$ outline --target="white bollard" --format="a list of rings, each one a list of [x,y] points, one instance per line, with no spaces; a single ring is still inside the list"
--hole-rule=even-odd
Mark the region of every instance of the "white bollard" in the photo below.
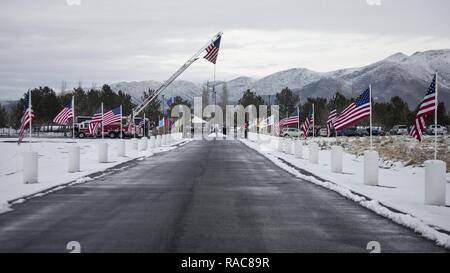
[[[23,182],[26,184],[30,184],[37,183],[38,181],[38,154],[32,151],[28,151],[23,153]]]
[[[120,140],[118,143],[118,156],[121,157],[125,157],[126,155],[126,147],[125,142],[124,140]]]
[[[80,170],[80,147],[76,145],[70,145],[67,147],[68,151],[68,172],[70,173],[79,172]]]
[[[148,147],[148,141],[147,137],[142,137],[140,141],[140,151],[146,151]]]
[[[446,206],[446,164],[444,161],[436,160],[429,160],[425,162],[425,204],[435,206]]]
[[[138,150],[138,142],[136,138],[132,138],[130,141],[131,143],[131,149],[134,150]]]
[[[283,152],[283,138],[279,137],[276,138],[276,143],[277,151],[282,152]]]
[[[296,145],[295,144],[296,140],[295,139],[291,139],[290,142],[290,153],[291,155],[295,155],[295,149]]]
[[[151,149],[154,149],[155,147],[155,136],[151,136],[150,138],[149,145]]]
[[[331,171],[334,173],[342,173],[343,171],[343,148],[340,146],[332,146],[331,149]]]
[[[160,147],[161,145],[161,137],[162,136],[158,135],[156,137],[156,143],[155,141],[156,147]]]
[[[287,140],[286,138],[282,138],[281,140],[282,144],[280,145],[282,145],[282,149],[283,153],[286,153],[287,151]]]
[[[286,149],[286,154],[292,154],[292,140],[290,139],[286,139],[285,145],[286,145],[285,151]]]
[[[294,143],[295,149],[294,147],[295,157],[301,159],[303,158],[303,145],[301,141],[300,140],[296,140]]]
[[[309,162],[312,164],[318,164],[319,160],[319,148],[317,143],[313,142],[312,142],[308,145],[309,147]]]
[[[378,174],[379,170],[378,163],[378,152],[374,151],[365,151],[364,154],[364,183],[365,185],[378,186],[379,182],[378,181]]]
[[[161,145],[165,145],[166,143],[166,135],[162,135],[161,138]]]
[[[101,163],[107,163],[108,161],[108,144],[106,142],[102,142],[98,144],[98,162]]]

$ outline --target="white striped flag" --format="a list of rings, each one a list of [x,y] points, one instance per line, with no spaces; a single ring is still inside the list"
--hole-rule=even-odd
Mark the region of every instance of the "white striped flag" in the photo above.
[[[221,36],[219,36],[219,37],[215,42],[210,44],[206,49],[207,54],[204,57],[205,59],[214,64],[216,64],[216,62],[218,55],[221,40]]]
[[[22,142],[25,130],[30,125],[33,118],[34,118],[34,114],[31,105],[31,93],[29,93],[28,98],[29,99],[25,100],[25,105],[26,109],[24,111],[23,115],[21,119],[21,123],[18,136],[18,144],[20,144]],[[29,129],[32,130],[32,128]]]
[[[437,87],[436,80],[436,75],[434,75],[433,79],[424,98],[421,103],[419,107],[418,113],[417,113],[410,132],[410,135],[420,141],[422,141],[422,137],[425,126],[425,118],[436,110],[437,104],[437,100],[436,91]]]
[[[356,122],[366,117],[370,116],[371,109],[370,96],[370,88],[368,88],[337,117],[334,123],[335,130],[340,130],[355,122]]]
[[[101,108],[98,108],[92,118],[90,122],[89,123],[88,130],[89,128],[89,134],[93,135],[96,131],[99,124],[100,125],[102,123],[103,119],[102,120],[103,115],[102,110]]]
[[[301,131],[303,132],[305,140],[308,136],[309,129],[310,125],[314,122],[314,117],[312,113],[310,112],[306,118],[305,122],[303,123],[301,127]]]
[[[54,123],[62,125],[67,125],[70,119],[73,118],[73,114],[71,102],[69,102],[55,117],[53,120]]]
[[[334,124],[336,120],[337,115],[336,110],[336,104],[335,100],[333,100],[331,105],[329,114],[326,125],[327,127],[327,137],[330,137],[331,135],[331,131],[334,127]]]
[[[103,126],[104,126],[117,122],[121,121],[121,117],[122,115],[120,106],[115,108],[114,108],[107,112],[103,114]]]

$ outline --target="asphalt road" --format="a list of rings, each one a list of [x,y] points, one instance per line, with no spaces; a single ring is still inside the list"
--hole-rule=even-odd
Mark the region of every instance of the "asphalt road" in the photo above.
[[[446,251],[409,230],[373,213],[336,193],[291,176],[254,151],[237,141],[194,141],[175,150],[140,161],[123,171],[105,176],[87,183],[70,187],[14,206],[14,211],[0,215],[0,252],[68,252],[65,245],[70,241],[79,241],[82,252],[368,252],[365,247],[369,241],[379,241],[382,252],[439,252]]]

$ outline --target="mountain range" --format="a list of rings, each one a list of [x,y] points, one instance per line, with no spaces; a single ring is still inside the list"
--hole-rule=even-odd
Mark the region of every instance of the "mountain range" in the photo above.
[[[349,68],[328,72],[317,72],[304,68],[294,68],[278,72],[259,79],[247,77],[240,77],[226,82],[229,92],[229,102],[236,103],[245,91],[249,89],[264,97],[273,96],[287,86],[298,94],[303,103],[308,97],[318,97],[333,98],[338,87],[346,97],[355,97],[371,84],[374,100],[381,102],[389,101],[392,96],[399,96],[407,102],[411,108],[415,108],[424,96],[431,81],[433,75],[437,70],[439,77],[439,100],[449,105],[450,101],[450,49],[434,50],[414,53],[410,56],[401,53],[397,53],[382,60],[359,68]],[[186,81],[176,81],[164,91],[165,97],[180,96],[191,101],[194,96],[201,96],[202,89],[205,84]],[[113,90],[121,90],[130,94],[138,101],[144,90],[155,89],[162,83],[157,81],[142,81],[140,82],[123,82],[111,84]],[[223,82],[216,84],[217,91],[221,93]]]

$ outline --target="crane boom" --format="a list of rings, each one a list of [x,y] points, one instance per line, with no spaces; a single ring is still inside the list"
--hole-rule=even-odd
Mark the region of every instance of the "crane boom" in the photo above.
[[[223,32],[219,32],[199,50],[187,61],[169,78],[152,94],[133,110],[133,118],[137,115],[147,107],[147,105],[160,95],[173,81],[177,78],[193,63],[197,60],[199,56],[209,45],[213,43],[218,39],[219,39]]]

